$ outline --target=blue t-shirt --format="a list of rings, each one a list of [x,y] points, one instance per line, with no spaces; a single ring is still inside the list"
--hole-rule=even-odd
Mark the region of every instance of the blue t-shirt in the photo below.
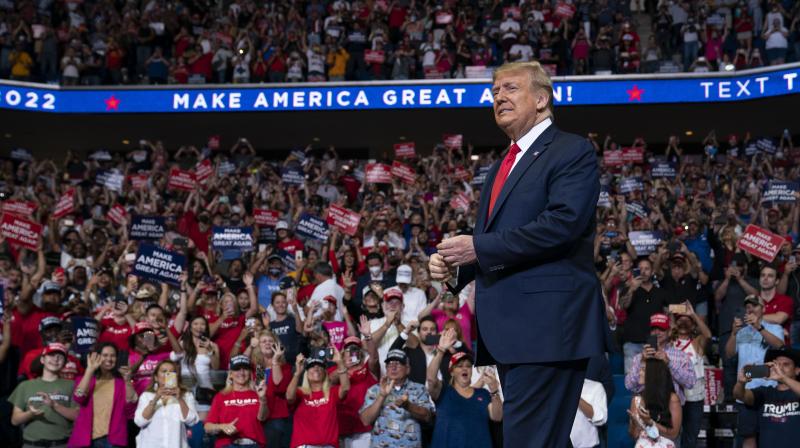
[[[280,278],[273,279],[266,275],[262,275],[256,279],[255,283],[257,288],[258,303],[267,309],[271,304],[271,299],[273,292],[281,290],[279,286]]]
[[[736,339],[738,358],[738,370],[743,369],[747,365],[752,364],[754,365],[763,364],[766,352],[769,347],[762,335],[750,326],[746,325],[736,335]],[[745,387],[748,389],[753,389],[759,387],[775,387],[777,382],[763,378],[756,378],[747,383]],[[763,328],[779,339],[783,340],[783,328],[777,324],[762,321]]]
[[[713,260],[711,256],[711,248],[706,235],[705,232],[701,232],[697,237],[691,237],[686,239],[685,244],[687,248],[697,256],[701,264],[703,271],[707,273],[710,272],[713,266]]]
[[[431,448],[482,448],[492,446],[491,436],[489,430],[489,418],[488,407],[492,398],[486,389],[476,389],[469,399],[463,397],[449,384],[444,383],[436,404],[436,422],[431,444]]]

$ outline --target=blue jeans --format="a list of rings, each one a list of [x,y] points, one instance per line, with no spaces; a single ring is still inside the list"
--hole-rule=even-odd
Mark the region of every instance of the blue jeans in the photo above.
[[[264,424],[264,431],[267,441],[266,448],[289,448],[291,440],[292,430],[292,420],[289,418],[284,418],[282,419],[269,419]]]
[[[703,401],[697,401],[691,402],[687,401],[683,406],[683,416],[682,431],[680,439],[681,441],[681,448],[695,448],[699,431],[701,426],[703,415]]]
[[[644,343],[639,343],[627,342],[623,344],[624,362],[624,369],[626,376],[630,371],[633,363],[633,359],[637,356],[643,352]]]
[[[699,44],[697,40],[693,42],[684,42],[683,56],[684,70],[686,72],[689,68],[696,60],[699,48]]]
[[[111,444],[108,439],[107,437],[103,437],[96,439],[92,440],[91,444],[91,448],[115,448],[116,446]]]
[[[725,348],[727,343],[731,336],[731,332],[720,335],[719,342],[720,352],[722,360],[723,370],[723,385],[725,402],[734,402],[732,392],[737,380],[738,370],[738,355],[734,354],[734,356],[730,357],[725,356]]]
[[[795,349],[800,348],[800,321],[793,321],[791,325],[790,332],[790,336],[791,344]]]

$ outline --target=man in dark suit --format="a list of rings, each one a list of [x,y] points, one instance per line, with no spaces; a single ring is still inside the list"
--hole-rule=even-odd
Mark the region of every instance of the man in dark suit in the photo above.
[[[576,412],[589,357],[603,353],[605,320],[600,287],[593,264],[594,216],[600,188],[598,166],[593,147],[586,139],[558,130],[553,123],[553,94],[552,83],[539,63],[509,63],[496,70],[492,89],[495,121],[512,141],[503,159],[491,168],[481,193],[474,235],[461,235],[441,241],[429,264],[433,280],[446,281],[456,291],[475,279],[478,330],[477,365],[498,364],[505,398],[503,430],[505,447],[561,448],[570,446],[570,430]]]

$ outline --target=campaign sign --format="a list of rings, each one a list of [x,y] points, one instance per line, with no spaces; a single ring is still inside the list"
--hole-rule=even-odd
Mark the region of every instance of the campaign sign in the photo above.
[[[765,138],[761,138],[756,141],[755,144],[758,150],[762,151],[768,154],[775,154],[777,150],[775,143],[771,138]]]
[[[77,353],[82,355],[89,352],[97,341],[98,335],[98,322],[93,318],[74,315],[69,318],[72,324],[73,333],[75,336],[75,346],[74,348]]]
[[[395,157],[400,158],[412,158],[416,157],[415,148],[415,143],[413,142],[394,143],[394,149]]]
[[[757,153],[759,149],[756,145],[752,143],[745,147],[745,155],[749,157],[753,156]]]
[[[454,175],[457,180],[461,181],[465,181],[469,180],[469,173],[464,167],[460,166],[456,166],[454,170]]]
[[[28,201],[9,200],[5,202],[4,201],[2,209],[4,213],[9,213],[25,217],[31,216],[37,207],[36,203]]]
[[[276,252],[281,258],[285,267],[286,267],[287,271],[292,271],[296,270],[296,265],[295,254],[285,250],[280,249]]]
[[[279,212],[274,210],[263,209],[255,208],[253,212],[254,219],[257,225],[262,226],[275,227],[279,218]]]
[[[139,246],[136,259],[133,268],[133,274],[139,276],[176,285],[180,285],[180,277],[186,267],[186,257],[180,253],[166,250],[156,245],[142,243]]]
[[[776,235],[769,231],[754,225],[750,223],[746,228],[738,242],[737,247],[759,258],[768,262],[772,262],[781,248],[782,244],[787,241],[783,237]]]
[[[225,160],[218,164],[217,173],[220,177],[228,175],[236,171],[236,166],[228,160]]]
[[[456,210],[461,210],[465,212],[469,210],[469,205],[470,201],[468,197],[462,192],[452,198],[449,203],[452,208]]]
[[[366,165],[366,183],[391,183],[391,167],[388,165],[380,163],[370,163]]]
[[[339,229],[344,233],[348,235],[353,236],[357,233],[359,224],[362,216],[357,212],[332,204],[328,209],[328,214],[326,220],[326,222],[334,227]]]
[[[795,195],[798,191],[798,185],[796,182],[774,181],[770,181],[765,187],[761,202],[778,203],[794,203],[796,199]]]
[[[385,61],[385,55],[384,51],[380,50],[364,50],[364,59],[367,64],[383,64]]]
[[[477,168],[473,177],[471,184],[477,186],[481,186],[485,183],[490,167],[491,166],[481,166]]]
[[[720,398],[722,397],[723,387],[723,369],[721,368],[707,366],[704,373],[706,382],[706,391],[704,404],[707,406],[715,406],[721,402]]]
[[[125,176],[117,170],[102,170],[97,172],[96,179],[96,183],[105,187],[112,191],[121,192]]]
[[[124,208],[119,204],[115,204],[108,212],[106,216],[108,220],[118,225],[122,225],[126,223],[126,219],[127,213]]]
[[[662,240],[660,232],[652,231],[632,231],[628,233],[628,237],[638,256],[646,256],[654,252],[659,244]]]
[[[638,164],[643,163],[644,159],[644,149],[640,147],[630,147],[622,149],[622,157],[624,162],[629,163],[633,163]]]
[[[282,169],[281,176],[282,182],[287,185],[293,185],[302,186],[305,181],[305,177],[303,171],[299,167],[295,166],[287,166]]]
[[[61,196],[55,206],[52,214],[55,219],[59,219],[73,212],[74,210],[75,188],[70,188]]]
[[[597,207],[606,208],[612,208],[612,204],[607,186],[601,186],[601,190],[598,198]]]
[[[253,242],[253,236],[252,227],[233,227],[213,226],[212,229],[211,243],[214,250],[222,250],[220,251],[235,250],[241,252],[254,251]]]
[[[211,177],[213,173],[213,169],[212,164],[210,159],[205,159],[195,165],[195,179],[197,183],[201,184],[205,184],[210,177]]]
[[[624,165],[623,153],[622,150],[608,150],[603,153],[603,161],[605,166],[613,167],[620,166]]]
[[[135,190],[143,190],[147,188],[149,179],[149,174],[135,174],[128,177],[131,183],[131,187]]]
[[[677,176],[676,168],[673,164],[666,162],[658,162],[651,167],[651,178],[664,178],[673,179]]]
[[[444,134],[442,138],[444,144],[446,148],[451,149],[460,149],[463,144],[463,134]]]
[[[33,161],[33,157],[31,153],[27,150],[23,148],[16,148],[11,151],[10,156],[12,159],[26,161]]]
[[[191,191],[195,189],[195,175],[191,171],[183,170],[176,167],[171,169],[169,175],[168,188],[176,190]]]
[[[629,213],[641,219],[644,219],[648,217],[648,211],[646,207],[642,204],[638,202],[631,202],[625,204],[626,210]]]
[[[634,191],[643,191],[643,184],[641,178],[635,177],[630,177],[622,180],[619,186],[620,193],[624,194],[628,194]]]
[[[302,214],[295,227],[295,233],[300,236],[306,238],[325,242],[328,237],[328,226],[326,222],[319,218],[307,213]]]
[[[413,184],[416,179],[416,174],[414,170],[410,167],[396,160],[392,162],[391,171],[391,175],[399,179],[403,182],[407,184]]]
[[[166,218],[162,216],[134,216],[132,219],[129,235],[132,240],[159,240],[165,235],[165,224]]]
[[[10,242],[29,249],[35,250],[37,246],[39,236],[41,235],[42,227],[41,225],[18,216],[10,214],[3,214],[0,223],[0,231],[5,238]]]

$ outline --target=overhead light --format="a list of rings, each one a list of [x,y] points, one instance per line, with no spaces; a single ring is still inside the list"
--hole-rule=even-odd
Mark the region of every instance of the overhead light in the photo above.
[[[693,131],[689,130],[688,130],[684,132],[686,136],[691,136],[693,135]]]
[[[399,140],[403,141],[407,139],[406,138],[405,136],[401,136],[400,135]]]
[[[129,145],[130,143],[131,142],[127,139],[123,139],[122,142],[123,145]]]
[[[6,138],[11,138],[12,136],[13,135],[9,133],[5,133],[4,136]]]
[[[317,142],[321,141],[320,140],[319,137],[314,137],[313,136],[312,141]]]

